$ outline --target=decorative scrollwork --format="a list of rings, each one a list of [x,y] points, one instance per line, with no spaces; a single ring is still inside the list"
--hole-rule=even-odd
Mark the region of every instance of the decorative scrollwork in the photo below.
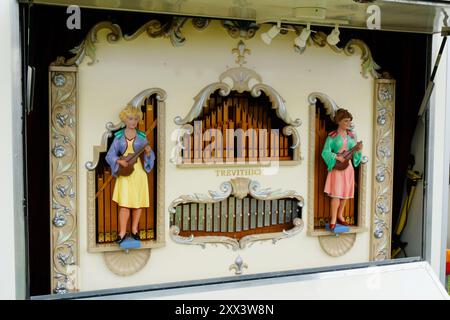
[[[179,125],[183,125],[188,123],[192,121],[199,116],[203,108],[206,104],[211,94],[217,90],[219,90],[220,95],[225,96],[231,92],[231,88],[225,83],[220,82],[216,82],[209,85],[204,88],[194,99],[194,104],[188,114],[183,118],[180,116],[176,116],[174,119],[175,124]]]
[[[110,31],[107,35],[106,38],[109,43],[115,43],[121,40],[130,41],[135,39],[145,32],[151,37],[154,38],[160,37],[169,38],[173,46],[177,47],[183,45],[186,39],[182,34],[181,29],[187,20],[189,18],[183,17],[173,17],[172,19],[164,23],[157,20],[151,20],[139,28],[136,32],[131,35],[123,35],[122,31],[119,25],[113,23],[108,21],[104,21],[96,24],[95,26],[91,28],[86,37],[78,46],[70,50],[70,53],[75,54],[75,56],[67,60],[63,57],[59,57],[51,65],[64,66],[71,66],[80,65],[86,56],[92,60],[87,64],[92,66],[96,61],[96,44],[98,40],[98,33],[102,30],[106,29]],[[56,85],[63,85],[63,80],[59,74],[53,80]]]
[[[357,39],[352,39],[348,41],[343,50],[346,55],[350,56],[355,54],[355,47],[357,47],[361,50],[362,70],[361,74],[366,78],[368,73],[370,73],[374,79],[378,79],[381,75],[376,70],[380,69],[380,66],[374,61],[370,50],[366,43],[361,40]]]
[[[332,99],[327,95],[323,93],[319,92],[314,92],[308,95],[308,101],[311,105],[315,105],[317,101],[317,99],[321,101],[323,104],[327,115],[330,116],[330,119],[333,120],[336,112],[339,108],[334,100]]]
[[[209,195],[195,193],[191,195],[183,195],[172,201],[169,207],[169,213],[172,214],[176,211],[176,207],[181,204],[194,203],[206,204],[219,202],[231,196],[232,195],[239,199],[249,195],[258,200],[274,200],[286,198],[296,199],[298,206],[303,207],[305,199],[296,192],[292,190],[281,191],[280,189],[274,190],[267,188],[263,189],[258,181],[252,180],[246,178],[238,177],[222,183],[220,187],[220,191],[209,191]],[[256,234],[244,236],[239,240],[224,236],[202,236],[196,237],[192,235],[187,237],[180,236],[180,228],[173,224],[170,229],[170,236],[173,241],[181,244],[198,245],[205,248],[206,244],[221,244],[234,250],[242,249],[256,242],[266,241],[270,241],[274,244],[280,240],[292,237],[300,233],[304,229],[304,224],[301,218],[295,218],[293,221],[293,228],[280,232]]]
[[[174,17],[170,20],[162,24],[157,20],[152,20],[148,22],[142,26],[133,34],[129,36],[124,36],[124,40],[131,41],[135,39],[145,32],[149,36],[153,38],[157,38],[162,37],[169,38],[171,42],[174,47],[182,46],[186,39],[182,34],[181,29],[187,20],[189,18],[183,17]]]
[[[96,61],[96,49],[97,35],[100,30],[105,29],[110,31],[107,36],[107,42],[112,43],[119,41],[122,37],[122,32],[120,26],[111,22],[107,21],[102,21],[104,22],[97,23],[88,33],[85,39],[77,46],[69,51],[76,55],[66,61],[64,57],[58,57],[56,61],[52,65],[62,65],[67,66],[80,65],[84,58],[87,56],[92,60],[87,64],[92,66]]]
[[[201,17],[196,17],[192,19],[192,24],[196,29],[201,31],[202,30],[206,29],[209,25],[211,21],[210,19]]]
[[[371,251],[371,260],[382,260],[390,258],[391,229],[392,209],[393,159],[392,155],[394,142],[393,138],[394,134],[395,80],[387,79],[380,79],[376,81],[375,109],[376,107],[375,122],[375,146],[376,154],[374,168],[374,208],[372,224]]]
[[[235,20],[223,20],[221,23],[223,27],[227,30],[228,34],[233,38],[242,38],[247,40],[253,38],[257,31],[260,27],[260,25],[256,23],[251,21]]]
[[[218,89],[221,96],[227,96],[233,90],[240,92],[250,92],[253,97],[259,97],[263,91],[270,100],[272,105],[272,109],[275,109],[277,116],[287,124],[282,130],[285,135],[293,135],[293,140],[292,149],[299,149],[300,143],[300,137],[296,128],[302,124],[300,119],[292,120],[287,111],[284,99],[277,91],[270,86],[262,83],[262,79],[260,75],[253,70],[240,66],[239,67],[228,69],[219,76],[219,81],[211,84],[203,88],[194,99],[194,103],[187,115],[183,118],[177,115],[174,119],[175,124],[180,125],[187,125],[195,119],[199,117],[204,107],[206,107],[211,94]],[[184,136],[179,133],[177,141],[176,153],[171,158],[171,163],[181,163],[181,153]],[[244,44],[241,40],[233,51],[238,54],[237,64],[242,64],[246,61],[241,60],[247,50]],[[249,85],[252,80],[256,82],[253,86]],[[232,84],[227,83],[227,79],[231,80]]]
[[[51,69],[50,86],[51,90],[50,103],[51,133],[50,143],[52,147],[52,151],[50,155],[51,171],[50,191],[52,199],[51,216],[52,225],[51,230],[51,279],[52,291],[56,293],[65,293],[77,290],[77,228],[77,218],[76,211],[77,197],[76,192],[77,188],[76,125],[76,74],[74,70],[62,71],[60,67],[57,72]]]
[[[348,56],[356,54],[356,47],[360,49],[361,53],[361,58],[362,62],[361,65],[362,69],[361,73],[366,79],[369,73],[375,80],[381,77],[381,74],[376,71],[380,69],[380,67],[374,60],[371,53],[370,49],[366,43],[361,40],[357,39],[352,39],[347,42],[343,48],[339,48],[338,46],[334,45],[330,45],[327,41],[327,34],[321,31],[313,32],[310,38],[308,38],[307,45],[313,44],[319,47],[330,47],[334,52],[339,53],[343,53]],[[297,34],[300,34],[304,27],[292,25],[289,26],[294,29],[295,29]],[[301,54],[305,51],[306,47],[300,48],[294,44],[295,51]]]

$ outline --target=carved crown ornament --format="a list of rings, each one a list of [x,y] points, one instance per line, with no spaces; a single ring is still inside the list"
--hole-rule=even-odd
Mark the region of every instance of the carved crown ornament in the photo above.
[[[186,41],[186,37],[182,34],[182,29],[188,20],[191,20],[192,24],[196,30],[205,30],[210,24],[210,19],[199,17],[191,18],[174,16],[163,22],[153,19],[143,25],[131,35],[123,35],[122,30],[120,26],[109,21],[103,21],[98,23],[91,28],[84,40],[69,52],[75,55],[68,59],[60,56],[51,64],[58,66],[71,66],[80,65],[86,56],[92,60],[87,64],[91,65],[97,62],[96,55],[96,50],[97,36],[99,31],[105,29],[110,31],[106,38],[109,43],[115,43],[121,40],[132,41],[144,33],[153,38],[165,38],[169,39],[174,47],[178,47],[183,46]],[[342,47],[331,45],[327,42],[327,34],[321,31],[316,31],[307,39],[307,46],[330,47],[334,52],[351,56],[357,54],[356,48],[360,49],[361,61],[361,73],[366,79],[369,74],[376,80],[382,76],[376,71],[380,68],[373,58],[370,49],[364,41],[357,39],[351,39]],[[257,33],[261,25],[251,21],[223,20],[220,24],[232,38],[238,38],[247,40],[253,38]],[[298,36],[302,31],[304,27],[298,25],[284,24],[285,27],[294,29]],[[294,45],[294,50],[300,54],[306,51]],[[286,34],[286,32],[281,32],[281,34]]]
[[[301,213],[294,213],[290,216],[292,228],[279,232],[257,233],[246,235],[240,238],[217,235],[209,235],[195,236],[192,234],[189,236],[180,236],[181,229],[184,223],[179,221],[184,213],[176,209],[187,205],[198,204],[207,206],[207,210],[199,210],[198,215],[198,219],[202,219],[201,215],[205,214],[203,228],[206,231],[201,234],[208,234],[208,218],[209,216],[211,232],[215,229],[215,208],[231,197],[236,198],[236,204],[233,204],[234,216],[242,220],[241,213],[245,220],[245,210],[257,210],[250,213],[257,215],[264,223],[275,224],[279,222],[278,216],[271,216],[267,204],[272,202],[272,213],[279,212],[274,210],[273,201],[279,201],[284,203],[288,199],[299,208],[304,207],[304,201],[303,197],[293,190],[289,190],[283,191],[279,189],[273,190],[269,188],[262,188],[259,182],[248,178],[238,177],[222,183],[219,191],[210,191],[206,194],[195,193],[188,195],[182,195],[172,201],[169,207],[169,213],[171,217],[170,237],[175,243],[190,245],[198,245],[205,249],[206,244],[223,245],[234,250],[243,249],[256,242],[266,241],[270,241],[274,244],[280,240],[292,237],[300,233],[304,227],[304,223],[301,217]],[[239,202],[244,200],[251,198],[263,205],[260,205],[255,208],[244,202],[239,207]],[[236,229],[240,223],[237,219],[234,223]],[[262,212],[258,211],[261,207],[267,212]],[[245,221],[241,226],[243,231],[245,228]],[[190,224],[188,224],[188,232],[195,229],[190,229]],[[251,231],[252,227],[250,223],[247,226]],[[202,229],[199,224],[195,230]],[[255,223],[256,227],[260,225]]]

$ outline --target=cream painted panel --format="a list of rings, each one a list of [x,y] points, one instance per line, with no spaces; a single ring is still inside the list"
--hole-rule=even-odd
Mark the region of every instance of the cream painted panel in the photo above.
[[[238,253],[225,248],[209,246],[203,248],[176,244],[168,237],[169,219],[166,219],[166,247],[153,250],[148,264],[137,274],[127,277],[120,277],[110,272],[104,264],[102,254],[91,254],[87,253],[86,188],[86,170],[83,164],[93,158],[92,147],[98,144],[108,121],[117,122],[120,109],[137,93],[147,88],[158,87],[167,91],[166,110],[166,196],[165,200],[166,214],[169,203],[179,195],[196,192],[202,193],[219,188],[220,183],[232,177],[217,177],[216,168],[193,169],[177,168],[169,160],[174,143],[170,137],[177,127],[173,122],[173,118],[178,115],[184,116],[191,108],[194,96],[205,86],[218,80],[219,75],[227,68],[236,66],[231,51],[239,40],[230,38],[215,20],[210,27],[203,31],[197,31],[188,22],[182,31],[187,40],[183,47],[173,48],[168,39],[152,39],[144,35],[133,41],[110,44],[105,40],[105,32],[100,32],[97,52],[98,64],[87,66],[87,58],[79,68],[79,138],[80,278],[80,290],[89,290],[130,286],[234,275],[228,269],[239,253],[249,266],[245,273],[256,273],[369,261],[369,233],[358,234],[354,247],[344,256],[337,258],[331,257],[321,250],[317,237],[307,237],[305,230],[298,236],[274,244],[270,243],[257,244]],[[364,152],[372,162],[373,79],[361,77],[360,55],[350,57],[335,53],[329,48],[309,47],[302,56],[293,50],[294,33],[276,37],[270,46],[265,45],[258,36],[244,42],[252,51],[245,66],[255,70],[262,76],[263,82],[275,88],[284,97],[289,114],[294,118],[302,118],[303,124],[299,128],[302,143],[301,152],[304,159],[300,165],[281,167],[276,174],[250,177],[261,182],[263,187],[294,189],[307,199],[307,176],[308,106],[307,97],[311,92],[320,91],[330,96],[340,105],[349,109],[354,115],[358,137],[364,141]],[[370,189],[367,189],[367,215],[372,202]],[[371,186],[370,166],[367,186]],[[303,216],[306,224],[306,207]]]

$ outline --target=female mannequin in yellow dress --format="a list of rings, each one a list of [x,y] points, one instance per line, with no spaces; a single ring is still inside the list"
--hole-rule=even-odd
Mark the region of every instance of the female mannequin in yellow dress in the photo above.
[[[119,117],[127,127],[115,133],[115,137],[110,147],[106,156],[106,160],[111,167],[112,173],[116,178],[112,201],[119,204],[119,233],[116,241],[120,244],[124,240],[126,233],[126,228],[130,214],[132,210],[132,222],[131,227],[132,237],[136,240],[140,240],[138,227],[142,208],[149,207],[149,195],[147,174],[151,171],[154,165],[155,157],[154,153],[148,143],[145,133],[136,129],[139,122],[143,116],[142,111],[138,108],[129,105],[121,111]],[[128,161],[119,158],[122,156],[126,156],[130,153],[134,153],[145,147],[143,164],[140,157],[134,165],[134,171],[128,176],[122,176],[118,175],[119,167],[128,167]]]

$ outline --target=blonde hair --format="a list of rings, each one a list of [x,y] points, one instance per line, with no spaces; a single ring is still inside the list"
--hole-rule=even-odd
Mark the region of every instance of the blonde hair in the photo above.
[[[133,106],[130,104],[129,104],[120,112],[119,117],[122,122],[125,122],[125,120],[128,116],[132,115],[131,116],[137,115],[140,122],[143,118],[143,114],[140,108],[137,108]]]

